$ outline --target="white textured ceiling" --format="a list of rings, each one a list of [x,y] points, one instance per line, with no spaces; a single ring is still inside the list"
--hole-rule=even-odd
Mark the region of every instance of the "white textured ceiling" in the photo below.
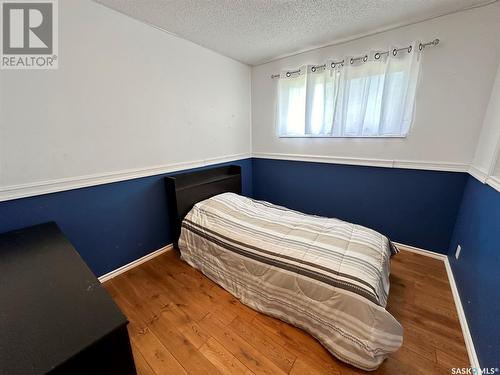
[[[412,23],[486,3],[492,0],[301,0],[115,0],[95,0],[102,4],[232,58],[251,65],[255,65],[297,52],[401,25]]]

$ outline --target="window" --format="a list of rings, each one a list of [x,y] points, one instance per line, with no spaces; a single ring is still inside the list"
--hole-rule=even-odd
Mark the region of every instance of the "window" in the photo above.
[[[421,52],[418,47],[419,43],[414,43],[410,48],[394,49],[388,52],[373,52],[361,58],[346,57],[342,63],[328,62],[321,66],[306,66],[294,71],[281,74],[278,82],[277,125],[279,137],[405,137],[408,133],[413,120],[415,96],[421,61]]]

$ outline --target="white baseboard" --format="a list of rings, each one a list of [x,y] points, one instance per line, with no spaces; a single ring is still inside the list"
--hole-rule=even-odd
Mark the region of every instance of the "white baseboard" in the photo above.
[[[471,368],[477,369],[476,375],[480,375],[482,372],[473,341],[468,325],[466,317],[451,267],[448,256],[443,254],[438,253],[399,243],[395,242],[393,243],[401,250],[415,253],[443,261],[444,263],[453,297],[461,327],[468,355]]]
[[[477,374],[480,375],[482,372],[473,341],[468,325],[467,321],[459,293],[456,284],[454,277],[448,257],[446,257],[444,261],[450,285],[455,303],[465,342],[468,354],[471,367],[477,369]]]
[[[443,254],[432,251],[426,250],[416,247],[396,242],[393,242],[393,243],[398,249],[423,255],[433,258],[441,260],[443,260],[447,258],[447,256]]]
[[[162,254],[173,249],[173,245],[169,244],[160,249],[146,255],[123,266],[116,269],[97,278],[102,283],[111,279],[125,272],[129,271],[129,270]]]

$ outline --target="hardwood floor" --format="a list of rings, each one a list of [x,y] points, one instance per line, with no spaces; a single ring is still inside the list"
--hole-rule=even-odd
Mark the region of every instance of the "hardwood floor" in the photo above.
[[[342,375],[367,373],[336,360],[314,339],[306,333],[283,322],[256,312],[242,304],[227,292],[181,260],[175,251],[170,251],[103,284],[130,320],[129,329],[138,374],[327,374]],[[443,261],[403,251],[392,260],[391,288],[388,309],[404,327],[404,343],[401,349],[385,361],[373,374],[451,374],[451,367],[468,367],[468,357]]]

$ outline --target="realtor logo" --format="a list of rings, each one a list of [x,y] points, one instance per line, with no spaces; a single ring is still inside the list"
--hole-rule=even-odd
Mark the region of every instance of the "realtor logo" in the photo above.
[[[2,22],[1,31],[1,69],[56,69],[58,65],[57,14],[57,0],[33,0],[26,2],[7,0],[0,0],[1,10],[0,18]]]

